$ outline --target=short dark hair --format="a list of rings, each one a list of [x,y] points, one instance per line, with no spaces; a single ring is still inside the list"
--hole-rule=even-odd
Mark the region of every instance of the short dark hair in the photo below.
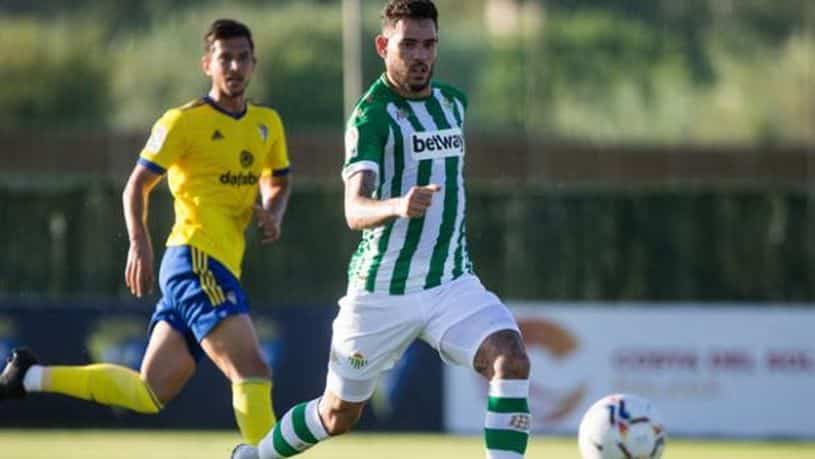
[[[438,13],[434,3],[430,0],[390,0],[385,7],[382,14],[382,28],[395,26],[398,21],[405,18],[412,19],[431,19],[438,29]]]
[[[210,26],[207,32],[204,36],[204,51],[209,54],[215,41],[221,39],[226,39],[238,37],[246,37],[249,43],[251,50],[254,51],[254,45],[251,33],[248,27],[242,23],[231,19],[216,19]]]

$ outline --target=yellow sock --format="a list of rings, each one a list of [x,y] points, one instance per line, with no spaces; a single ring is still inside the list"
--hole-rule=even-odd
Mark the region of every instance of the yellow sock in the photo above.
[[[236,419],[244,441],[251,445],[256,446],[272,428],[276,421],[272,408],[271,391],[272,385],[270,380],[258,378],[246,380],[232,384],[232,400]]]
[[[162,405],[147,384],[142,380],[137,372],[125,367],[109,364],[96,364],[85,366],[50,366],[45,368],[42,384],[42,390],[46,392],[58,393],[107,405],[123,407],[140,413],[155,414],[161,409]]]

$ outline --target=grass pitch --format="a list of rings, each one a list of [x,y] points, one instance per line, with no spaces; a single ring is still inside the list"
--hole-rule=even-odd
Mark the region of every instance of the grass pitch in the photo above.
[[[235,432],[182,431],[18,430],[0,430],[0,458],[9,459],[226,459],[239,438]],[[306,459],[356,459],[365,458],[388,459],[418,459],[483,458],[482,441],[479,437],[461,437],[442,435],[351,434],[320,445],[298,457]],[[815,442],[740,442],[679,440],[670,439],[663,459],[815,459]],[[575,439],[566,437],[538,437],[531,442],[527,454],[528,459],[579,459]]]

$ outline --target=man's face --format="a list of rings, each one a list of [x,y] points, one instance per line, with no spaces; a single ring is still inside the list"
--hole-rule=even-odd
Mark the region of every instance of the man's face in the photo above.
[[[420,93],[425,91],[429,84],[433,71],[433,67],[437,57],[438,36],[435,24],[431,19],[401,19],[394,26],[386,28],[377,40],[377,49],[380,55],[384,59],[387,73],[392,83],[396,84],[403,91],[407,93]]]
[[[230,97],[237,97],[243,95],[255,68],[255,59],[249,41],[246,37],[236,37],[232,38],[215,40],[209,53],[202,58],[202,66],[205,72],[212,80],[213,87],[223,95]]]

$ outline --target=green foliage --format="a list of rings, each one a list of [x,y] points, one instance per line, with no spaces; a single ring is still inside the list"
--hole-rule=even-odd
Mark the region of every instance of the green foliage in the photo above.
[[[719,84],[697,95],[696,123],[691,126],[689,135],[704,141],[719,142],[748,132],[756,143],[768,145],[786,142],[802,144],[811,143],[815,140],[815,99],[807,96],[815,86],[815,36],[795,35],[779,47],[763,47],[752,52],[753,59],[748,62],[721,49],[714,48],[720,79]]]
[[[550,82],[559,89],[567,84],[572,91],[582,93],[589,98],[602,97],[605,87],[624,79],[633,79],[636,84],[644,87],[648,82],[648,74],[652,67],[662,59],[660,45],[647,28],[637,21],[633,21],[595,12],[591,13],[579,13],[553,21],[544,30],[543,43],[539,50],[543,57],[541,64]]]
[[[262,99],[277,109],[287,124],[315,127],[324,126],[341,127],[343,123],[342,58],[342,47],[338,38],[342,33],[339,8],[296,6],[269,15],[258,29],[259,62],[257,82],[262,91]]]
[[[0,123],[4,128],[79,127],[96,129],[104,126],[109,108],[110,92],[110,70],[107,58],[109,50],[99,44],[100,30],[92,24],[75,22],[67,23],[60,22],[46,23],[30,20],[11,21],[0,18],[0,27],[3,31],[3,46],[0,50],[0,80],[3,84],[0,88]]]
[[[815,49],[815,6],[806,0],[672,1],[636,0],[519,0],[520,21],[502,36],[491,30],[486,21],[506,20],[503,13],[485,9],[484,1],[451,0],[439,3],[441,48],[435,76],[467,90],[471,101],[469,125],[482,132],[523,131],[530,137],[613,143],[713,143],[770,144],[815,142],[815,98],[799,97],[815,84],[813,53]],[[249,24],[256,36],[258,69],[248,95],[279,110],[290,129],[339,128],[342,124],[341,14],[339,1],[215,1],[167,0],[92,2],[25,2],[11,0],[0,6],[6,46],[0,52],[0,76],[6,84],[0,89],[1,121],[5,127],[93,128],[145,129],[166,109],[200,96],[208,89],[208,81],[199,69],[200,39],[208,24],[217,17],[234,17]],[[364,0],[362,45],[364,85],[382,73],[383,65],[373,48],[373,38],[378,32],[382,1]]]
[[[734,143],[749,144],[810,143],[815,141],[815,132],[812,127],[815,100],[799,97],[815,84],[813,57],[815,36],[795,26],[801,22],[790,19],[790,1],[779,13],[783,20],[757,6],[760,2],[745,3],[745,12],[734,2],[731,15],[713,11],[705,1],[694,11],[695,1],[654,9],[655,2],[551,2],[542,25],[493,39],[475,92],[483,99],[474,105],[478,122],[494,129],[524,129],[530,136],[610,143]],[[764,22],[741,17],[760,10],[775,18],[776,26],[771,36],[756,32]]]
[[[204,32],[205,18],[184,18],[177,16],[170,16],[159,26],[152,27],[147,33],[132,34],[119,38],[113,46],[113,94],[114,102],[111,112],[114,126],[123,129],[144,128],[151,125],[166,109],[181,105],[206,93],[208,89],[208,81],[200,68],[200,58],[202,54],[201,38]]]
[[[206,28],[212,20],[221,17],[232,17],[246,23],[253,31],[258,62],[256,73],[248,91],[249,98],[277,109],[287,125],[315,126],[324,125],[342,126],[342,87],[341,54],[339,9],[305,4],[274,8],[247,7],[239,8],[217,7],[185,11],[166,17],[150,26],[147,31],[131,34],[116,42],[117,54],[114,92],[116,100],[116,125],[122,128],[147,126],[159,116],[161,110],[182,104],[206,93],[209,88],[209,81],[200,69],[201,41]]]
[[[248,93],[253,100],[270,105],[280,112],[287,126],[339,128],[343,123],[341,12],[338,3],[291,2],[283,5],[270,6],[213,7],[185,10],[155,21],[144,30],[121,37],[114,44],[116,58],[114,85],[116,126],[123,128],[146,127],[156,118],[161,110],[199,96],[208,89],[208,82],[199,69],[200,38],[209,22],[218,17],[233,17],[246,23],[253,31],[258,62],[255,78]],[[478,55],[468,38],[469,30],[463,20],[445,20],[442,38],[445,42],[437,76],[468,88],[475,72],[468,71],[477,66]],[[373,39],[379,32],[379,11],[382,5],[367,3],[365,7],[366,18],[362,35],[364,84],[374,80],[383,70],[382,60],[374,52]]]

